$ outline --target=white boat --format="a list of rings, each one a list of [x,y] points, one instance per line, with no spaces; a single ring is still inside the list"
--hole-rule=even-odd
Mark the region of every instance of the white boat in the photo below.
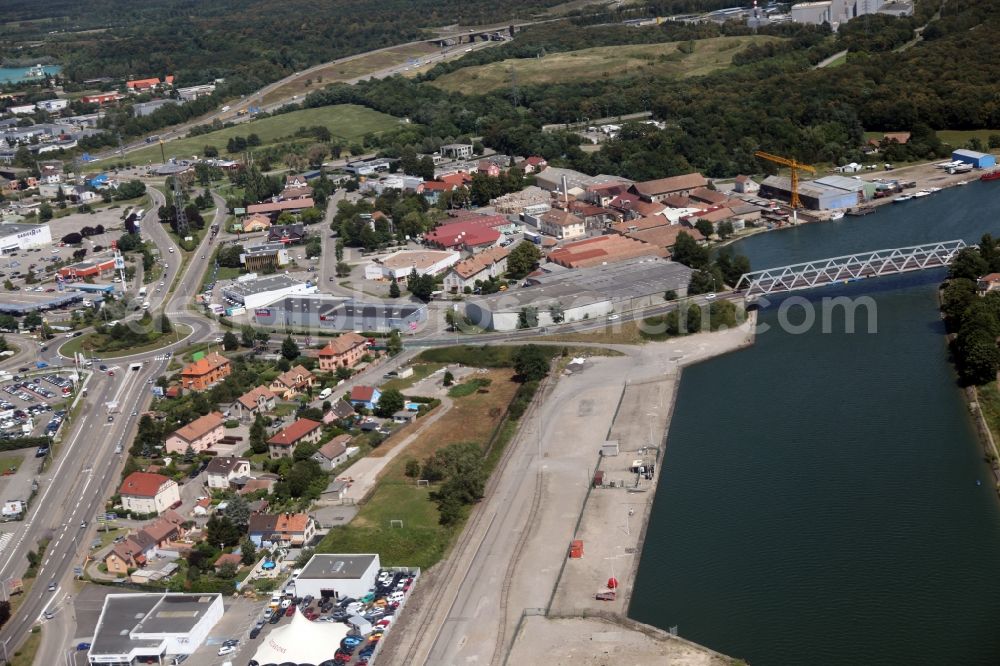
[[[926,190],[921,190],[919,191],[918,191],[913,194],[913,198],[920,198],[928,196],[932,193]]]
[[[908,201],[914,198],[914,194],[902,194],[894,199],[892,203],[898,203]]]
[[[831,221],[839,220],[844,218],[845,214],[844,210],[838,210],[831,213],[830,218]]]

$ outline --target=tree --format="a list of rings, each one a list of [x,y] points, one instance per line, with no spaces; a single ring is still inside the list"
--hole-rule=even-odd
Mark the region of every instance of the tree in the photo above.
[[[714,228],[713,224],[709,221],[704,219],[700,219],[695,223],[695,227],[704,238],[708,239],[714,232]]]
[[[230,561],[226,561],[219,567],[218,574],[219,578],[227,580],[234,578],[237,574],[238,568],[236,564]]]
[[[448,387],[452,386],[454,382],[454,375],[450,370],[446,370],[443,377],[443,386]]]
[[[395,280],[391,280],[389,290],[389,297],[394,298],[398,298],[401,292],[397,283]]]
[[[40,206],[38,210],[38,214],[39,220],[43,222],[51,220],[53,217],[53,209],[47,202],[43,202]]]
[[[533,328],[538,326],[538,311],[536,306],[525,306],[520,311],[518,315],[518,328],[521,329]]]
[[[668,301],[672,301],[677,300],[678,296],[677,291],[670,289],[665,292],[664,296],[664,300]]]
[[[420,477],[421,466],[418,460],[411,457],[406,460],[404,472],[407,477],[416,479]]]
[[[533,243],[525,241],[520,243],[513,248],[508,257],[507,266],[507,271],[509,276],[514,279],[522,279],[534,270],[541,259],[541,252],[538,247]]]
[[[190,464],[194,462],[196,457],[196,453],[190,443],[184,451],[183,458],[183,463]]]
[[[415,267],[407,278],[407,285],[408,289],[414,297],[424,302],[429,302],[436,286],[434,279],[430,274],[418,275]]]
[[[243,537],[240,542],[241,558],[241,563],[248,566],[253,565],[257,559],[257,550],[252,540],[247,537]]]
[[[952,278],[964,278],[975,281],[989,270],[989,265],[976,248],[963,248],[954,258],[949,268],[949,276]]]
[[[554,303],[549,307],[549,311],[551,319],[554,323],[559,323],[563,322],[565,317],[564,310],[563,306],[559,303]]]
[[[211,145],[205,145],[203,149],[203,155],[207,158],[216,158],[219,154],[218,150],[215,146]]]
[[[25,328],[34,329],[42,325],[43,321],[41,314],[37,311],[32,311],[25,315],[23,321]]]
[[[263,416],[259,413],[255,415],[255,419],[249,430],[249,443],[252,450],[255,454],[262,454],[267,452],[268,448],[265,437],[266,431]]]
[[[245,530],[248,524],[251,513],[249,505],[245,499],[238,495],[228,500],[224,515],[240,530]]]
[[[240,541],[241,533],[231,519],[226,516],[220,517],[213,515],[209,519],[205,526],[206,542],[212,546],[219,548],[235,545]]]
[[[159,315],[157,324],[156,329],[157,330],[164,334],[172,333],[173,329],[172,324],[166,314],[163,313]]]
[[[227,331],[223,336],[222,344],[225,351],[232,351],[238,349],[239,345],[239,340],[235,334],[231,331]]]
[[[512,359],[514,368],[522,382],[540,380],[548,374],[550,364],[549,359],[540,346],[530,344],[518,348],[514,353]]]
[[[289,334],[282,343],[281,348],[281,353],[283,357],[289,361],[293,360],[300,355],[300,350],[297,344],[290,334]]]
[[[386,389],[381,395],[375,410],[376,415],[387,419],[397,412],[403,409],[405,404],[405,398],[399,390],[395,389]]]
[[[335,270],[337,277],[348,277],[351,272],[351,266],[347,263],[342,261],[336,263]]]
[[[718,230],[718,234],[720,238],[724,240],[730,238],[734,233],[734,227],[733,223],[729,220],[724,220],[719,223]]]
[[[392,356],[398,355],[403,349],[402,339],[398,330],[393,329],[388,336],[386,343],[386,350],[389,355]]]
[[[686,265],[694,269],[701,269],[707,266],[709,262],[710,256],[708,248],[702,246],[697,243],[691,235],[685,232],[680,232],[677,237],[675,244],[672,250],[672,256],[673,260]]]
[[[255,345],[255,337],[253,328],[248,325],[244,325],[241,329],[241,345],[248,348],[253,348]]]

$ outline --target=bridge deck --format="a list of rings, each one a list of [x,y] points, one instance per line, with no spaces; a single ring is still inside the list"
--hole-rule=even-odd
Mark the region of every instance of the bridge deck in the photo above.
[[[868,278],[943,267],[947,266],[958,252],[966,246],[965,242],[959,239],[949,241],[899,248],[884,249],[778,267],[744,274],[737,283],[736,290],[742,290],[748,298],[762,295],[814,288],[831,284],[855,281]]]

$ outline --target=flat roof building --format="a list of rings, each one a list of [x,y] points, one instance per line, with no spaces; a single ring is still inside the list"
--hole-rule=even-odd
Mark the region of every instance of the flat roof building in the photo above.
[[[221,594],[213,593],[188,594],[172,593],[129,593],[106,595],[92,642],[87,655],[90,664],[130,664],[144,658],[157,660],[153,663],[166,663],[165,656],[191,655],[203,644],[209,633],[223,615],[223,603]]]
[[[528,286],[466,302],[465,315],[474,324],[491,330],[506,331],[517,329],[522,311],[526,308],[534,308],[538,315],[537,327],[553,324],[552,309],[561,310],[565,322],[575,321],[662,304],[665,290],[673,290],[680,296],[685,296],[692,271],[687,266],[655,257],[633,259],[604,266],[564,271],[550,275],[525,280]]]
[[[400,250],[365,266],[365,277],[370,280],[385,279],[406,279],[414,270],[419,275],[436,275],[446,270],[459,261],[461,255],[457,251],[447,250]],[[489,229],[494,235],[494,240],[499,239],[499,233]]]
[[[309,294],[317,292],[317,287],[309,282],[303,282],[284,275],[274,275],[261,278],[234,283],[221,289],[223,297],[232,303],[241,305],[249,309],[257,307],[286,295],[297,294]]]
[[[386,332],[392,330],[406,331],[414,329],[427,318],[427,306],[423,304],[405,303],[401,304],[367,303],[319,293],[315,294],[280,297],[253,309],[252,321],[263,326],[289,327],[306,330],[341,330]]]
[[[311,558],[295,581],[295,596],[303,597],[310,594],[316,598],[321,598],[329,596],[361,598],[372,589],[380,566],[379,554],[316,554]]]
[[[4,223],[0,225],[0,254],[6,255],[15,253],[20,250],[46,246],[51,244],[52,240],[50,226],[46,224]]]

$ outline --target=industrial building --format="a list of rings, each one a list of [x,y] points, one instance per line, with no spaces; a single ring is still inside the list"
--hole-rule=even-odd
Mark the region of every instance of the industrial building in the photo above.
[[[799,199],[804,207],[814,210],[825,210],[854,207],[872,196],[866,190],[866,183],[860,180],[841,176],[826,176],[826,177],[811,181],[800,181],[798,188]],[[791,196],[791,183],[789,178],[780,176],[768,176],[760,185],[760,197],[773,198],[789,201]]]
[[[422,304],[404,304],[364,303],[350,299],[323,294],[312,294],[280,297],[253,310],[252,321],[263,326],[296,328],[294,329],[336,331],[341,330],[387,332],[392,330],[407,331],[414,330],[427,319],[427,306]]]
[[[959,149],[952,152],[952,161],[962,161],[963,163],[970,164],[976,168],[990,168],[996,166],[996,159],[993,155],[976,151],[963,149]]]
[[[46,224],[4,223],[0,225],[0,254],[4,255],[13,254],[21,250],[50,245],[52,241],[50,226]]]
[[[415,271],[419,275],[436,275],[446,270],[458,262],[462,256],[457,252],[450,250],[437,251],[431,250],[400,250],[375,261],[365,266],[365,277],[370,280],[389,279],[404,279]],[[499,234],[494,233],[498,239]]]
[[[212,629],[223,616],[222,594],[214,593],[183,594],[177,593],[128,593],[106,595],[88,655],[89,664],[129,664],[147,661],[151,663],[168,663],[167,657],[190,655],[202,645]]]
[[[465,309],[466,317],[474,324],[490,330],[508,331],[517,329],[522,311],[533,307],[537,313],[539,327],[556,323],[554,315],[560,313],[565,322],[577,321],[662,304],[665,291],[673,290],[680,296],[685,296],[692,271],[688,266],[658,258],[638,258],[609,265],[573,270],[562,270],[549,275],[528,279],[523,287],[467,302]]]
[[[367,594],[375,585],[375,580],[380,567],[379,554],[316,554],[309,561],[294,582],[295,597],[303,597],[310,595],[317,599],[330,597],[339,598],[350,597],[359,599]]]
[[[273,270],[284,266],[289,262],[289,258],[285,243],[278,242],[246,245],[240,256],[240,262],[247,271],[258,271]]]
[[[899,0],[894,1],[886,0],[821,0],[812,2],[805,2],[792,5],[790,14],[793,22],[807,24],[820,25],[827,22],[835,31],[838,26],[860,16],[881,13],[896,17],[913,15],[912,3]]]
[[[222,288],[222,294],[225,299],[232,304],[237,304],[249,309],[261,306],[287,295],[296,294],[309,294],[317,292],[317,287],[309,282],[302,282],[285,275],[275,275],[251,280],[237,281],[228,286]]]

